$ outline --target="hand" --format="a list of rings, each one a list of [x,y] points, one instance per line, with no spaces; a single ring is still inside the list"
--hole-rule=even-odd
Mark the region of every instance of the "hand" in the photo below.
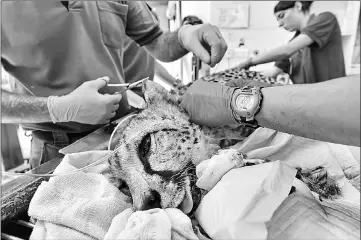
[[[221,35],[218,28],[210,24],[188,25],[188,24],[181,27],[178,32],[178,39],[183,48],[194,53],[198,57],[205,63],[213,67],[220,62],[224,55],[227,49],[227,44],[224,39]]]
[[[238,79],[240,80],[234,80],[226,85],[213,82],[209,82],[202,80],[198,80],[193,83],[179,100],[177,99],[173,101],[180,102],[180,106],[184,108],[188,113],[191,120],[197,124],[207,126],[221,126],[235,124],[239,123],[234,119],[231,107],[231,102],[234,90],[237,88],[241,88],[247,86],[269,87],[278,86],[267,83],[258,81]]]
[[[226,83],[227,86],[232,87],[236,87],[241,88],[245,86],[251,86],[264,87],[268,87],[279,86],[282,84],[276,84],[278,83],[272,84],[270,83],[253,80],[237,79],[233,79]]]
[[[207,126],[221,126],[235,124],[237,123],[233,116],[231,106],[231,102],[233,93],[236,88],[230,87],[219,83],[209,82],[202,80],[197,80],[191,85],[182,98],[180,105],[182,107],[187,111],[192,121],[197,124]]]
[[[252,63],[252,58],[249,58],[249,59],[245,61],[240,63],[241,64],[236,65],[237,68],[248,70],[253,64]]]
[[[100,94],[98,90],[106,86],[109,80],[108,76],[94,80],[85,82],[69,94],[62,96],[50,96],[48,99],[48,107],[50,115],[54,123],[59,122],[69,122],[71,121],[88,124],[102,124],[109,123],[110,119],[116,115],[116,111],[119,107],[119,103],[122,97],[122,94]]]

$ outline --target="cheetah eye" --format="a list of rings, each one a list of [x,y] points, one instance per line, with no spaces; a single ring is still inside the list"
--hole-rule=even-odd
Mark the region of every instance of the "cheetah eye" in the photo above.
[[[148,159],[150,154],[151,140],[150,134],[147,134],[142,140],[139,146],[138,153],[139,151],[139,156],[144,165],[148,163]]]

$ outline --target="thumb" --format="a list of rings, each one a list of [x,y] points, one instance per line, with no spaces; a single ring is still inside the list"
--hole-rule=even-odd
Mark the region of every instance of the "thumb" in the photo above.
[[[202,45],[200,41],[198,40],[199,41],[192,42],[192,44],[189,48],[189,50],[195,54],[196,56],[200,58],[200,60],[209,65],[211,64],[211,57],[210,52],[206,50],[206,48]]]
[[[108,84],[109,80],[109,77],[105,76],[106,77],[103,77],[93,80],[87,82],[88,85],[96,89],[97,90],[98,90],[104,87]]]

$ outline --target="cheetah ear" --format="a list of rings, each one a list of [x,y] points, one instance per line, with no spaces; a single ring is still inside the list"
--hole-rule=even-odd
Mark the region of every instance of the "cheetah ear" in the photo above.
[[[163,100],[168,98],[168,91],[163,87],[159,84],[149,80],[143,82],[143,86],[142,90],[145,98],[146,103],[149,105],[159,101],[159,100]]]

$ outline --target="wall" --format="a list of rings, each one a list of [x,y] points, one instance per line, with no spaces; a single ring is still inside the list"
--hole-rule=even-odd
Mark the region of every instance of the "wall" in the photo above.
[[[244,38],[246,47],[253,50],[257,49],[261,51],[278,46],[288,41],[293,34],[279,28],[276,20],[273,14],[273,8],[277,1],[242,1],[242,3],[249,3],[249,28],[243,29],[221,29],[221,32],[231,49],[237,47],[240,38]],[[210,10],[213,3],[210,1],[182,1],[182,15],[184,16],[193,14],[198,16],[205,22],[212,22],[210,14]],[[225,2],[219,2],[219,4],[223,4]]]

